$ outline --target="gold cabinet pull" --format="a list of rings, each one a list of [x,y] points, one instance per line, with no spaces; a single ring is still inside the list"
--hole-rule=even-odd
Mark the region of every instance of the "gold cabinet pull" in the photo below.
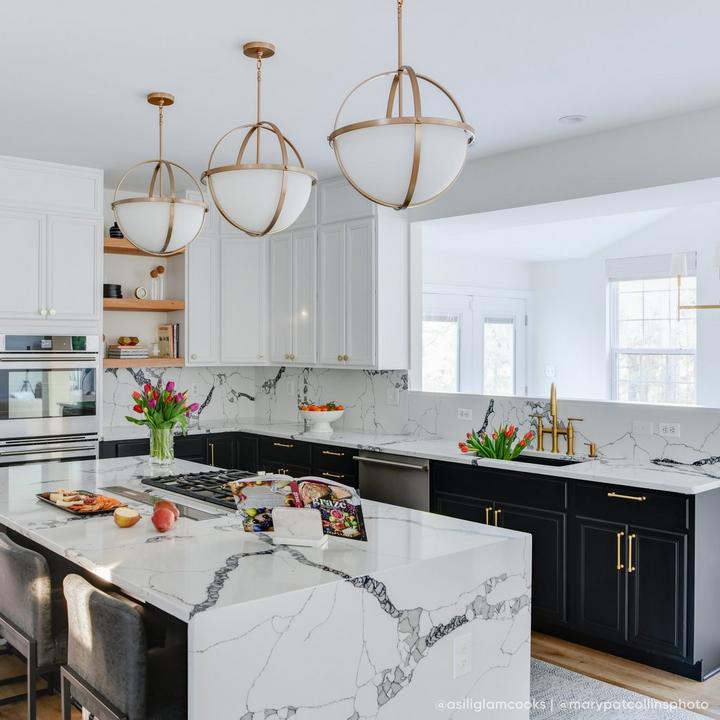
[[[490,512],[492,511],[492,507],[486,507],[485,510],[485,524],[489,526],[490,520]]]
[[[326,477],[341,480],[345,477],[343,474],[336,474],[328,472],[323,472],[320,474],[324,477]]]
[[[622,531],[616,534],[617,542],[617,549],[616,570],[620,571],[624,569],[624,565],[622,562],[622,554],[621,549],[622,539],[624,536],[624,532]]]
[[[646,500],[646,496],[637,496],[620,494],[613,491],[607,493],[607,497],[612,498],[622,499],[642,502]]]
[[[344,457],[345,453],[341,452],[337,452],[326,450],[322,450],[322,455],[338,457]]]
[[[628,573],[636,572],[636,568],[633,564],[633,542],[636,538],[636,534],[633,533],[628,536]]]
[[[277,442],[273,442],[273,446],[276,447],[286,448],[290,449],[294,447],[294,444],[283,443]]]
[[[344,355],[340,354],[337,356],[337,360],[341,362],[343,361],[343,356]]]
[[[498,509],[494,511],[494,524],[497,528],[498,524],[498,519],[499,515],[502,511],[499,509]]]
[[[209,443],[210,455],[210,465],[214,466],[215,464],[215,448],[214,443]]]

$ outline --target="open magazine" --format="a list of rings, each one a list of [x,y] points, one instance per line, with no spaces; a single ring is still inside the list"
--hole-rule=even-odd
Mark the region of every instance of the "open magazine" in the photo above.
[[[237,507],[243,518],[243,528],[249,532],[267,532],[273,530],[272,509],[279,506],[316,508],[320,511],[324,534],[365,541],[367,537],[359,493],[355,488],[336,482],[315,477],[290,478],[284,475],[267,475],[244,481],[232,481],[228,483]]]

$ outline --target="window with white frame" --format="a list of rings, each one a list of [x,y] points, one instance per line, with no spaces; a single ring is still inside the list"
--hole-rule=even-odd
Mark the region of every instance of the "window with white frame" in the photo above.
[[[693,404],[696,400],[696,312],[678,310],[679,305],[696,304],[696,277],[693,263],[691,272],[681,278],[680,291],[677,277],[672,276],[669,270],[655,273],[667,275],[663,277],[643,277],[635,279],[615,279],[610,282],[610,325],[613,398],[621,401],[659,403]],[[646,265],[652,267],[652,261]]]

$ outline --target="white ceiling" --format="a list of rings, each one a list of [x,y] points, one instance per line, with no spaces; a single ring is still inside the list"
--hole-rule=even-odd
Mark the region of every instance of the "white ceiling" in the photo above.
[[[423,225],[423,243],[425,252],[439,251],[464,258],[502,258],[528,262],[557,261],[591,256],[602,249],[651,225],[669,214],[672,209],[657,209],[634,212],[531,224],[513,222],[513,210],[502,213],[503,223],[497,222],[499,215],[494,218],[492,213],[451,218],[447,221],[437,220]]]
[[[338,174],[326,139],[341,99],[360,79],[393,66],[395,58],[394,0],[264,0],[148,1],[36,0],[0,4],[0,153],[105,168],[110,186],[131,163],[156,156],[155,116],[143,99],[148,90],[174,91],[179,102],[167,112],[167,156],[199,174],[216,139],[230,127],[254,118],[254,67],[240,52],[241,43],[251,39],[271,40],[279,46],[278,55],[265,66],[264,116],[278,123],[303,153],[307,165],[326,175]],[[474,157],[713,106],[720,105],[720,53],[717,49],[718,0],[535,0],[406,0],[406,61],[447,86],[458,99],[478,134]],[[589,121],[577,126],[559,125],[558,116],[585,113]]]

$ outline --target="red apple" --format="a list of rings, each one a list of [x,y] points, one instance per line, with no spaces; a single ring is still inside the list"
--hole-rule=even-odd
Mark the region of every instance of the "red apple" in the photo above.
[[[168,507],[160,507],[154,511],[151,519],[154,526],[158,532],[164,533],[171,529],[175,523],[175,515]]]
[[[180,515],[179,509],[177,507],[172,501],[166,499],[163,499],[156,501],[153,507],[155,511],[160,508],[165,508],[169,510],[173,513],[175,520],[179,519]]]

